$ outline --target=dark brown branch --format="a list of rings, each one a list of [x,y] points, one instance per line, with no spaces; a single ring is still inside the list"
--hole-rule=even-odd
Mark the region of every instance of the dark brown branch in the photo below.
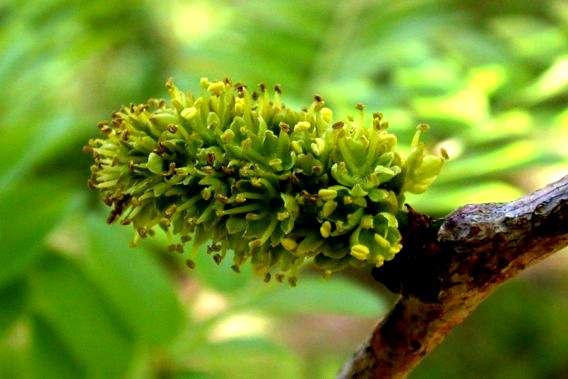
[[[442,341],[452,328],[460,323],[500,284],[526,268],[568,245],[568,175],[557,182],[513,202],[472,205],[462,207],[439,222],[410,210],[408,224],[403,231],[405,238],[405,247],[392,262],[373,272],[374,277],[392,290],[401,294],[401,298],[387,317],[379,323],[368,340],[344,367],[338,378],[404,378],[429,353]]]

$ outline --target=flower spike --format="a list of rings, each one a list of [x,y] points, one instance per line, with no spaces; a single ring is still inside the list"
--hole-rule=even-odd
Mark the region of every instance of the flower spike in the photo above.
[[[272,278],[295,285],[297,271],[308,261],[320,268],[325,276],[349,266],[379,266],[392,259],[401,248],[401,237],[396,216],[402,211],[405,192],[420,193],[426,190],[438,175],[447,157],[428,154],[419,138],[428,129],[424,123],[418,127],[407,158],[396,151],[397,137],[387,131],[388,125],[381,113],[373,113],[371,125],[364,125],[364,105],[355,106],[361,117],[336,120],[320,95],[315,95],[312,105],[300,111],[287,108],[282,101],[280,84],[272,92],[262,82],[252,94],[245,85],[228,80],[212,82],[204,78],[199,82],[203,92],[198,96],[178,89],[170,78],[166,84],[170,101],[151,99],[147,103],[123,107],[112,115],[112,119],[99,125],[103,137],[90,140],[85,150],[94,157],[89,185],[102,193],[106,204],[112,207],[109,223],[133,224],[135,241],[153,234],[156,228],[163,228],[172,242],[171,250],[186,255],[187,267],[194,268],[192,255],[197,253],[199,245],[210,240],[208,251],[218,265],[233,250],[233,269],[238,272],[247,260],[267,282]],[[192,249],[183,249],[188,240],[192,242]]]

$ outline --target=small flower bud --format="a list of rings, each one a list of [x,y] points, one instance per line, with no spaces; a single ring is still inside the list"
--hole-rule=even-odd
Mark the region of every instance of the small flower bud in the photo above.
[[[360,244],[356,244],[351,247],[351,249],[350,254],[357,259],[363,261],[367,260],[370,254],[369,248],[367,246]]]
[[[318,195],[323,201],[331,200],[335,199],[337,196],[337,191],[333,189],[322,189],[318,191]]]
[[[294,239],[288,238],[284,238],[281,242],[281,244],[285,249],[289,251],[293,251],[297,248],[298,244],[297,243]]]
[[[320,233],[323,238],[328,238],[330,237],[331,229],[331,224],[329,221],[325,221],[321,226],[320,229]]]
[[[310,122],[306,121],[301,121],[297,123],[296,124],[294,127],[294,132],[305,132],[310,130],[311,126]]]
[[[323,217],[328,217],[334,212],[337,207],[338,203],[332,200],[329,200],[324,203],[324,204],[321,212]]]
[[[196,108],[192,106],[193,107],[186,108],[182,110],[180,114],[184,119],[188,120],[188,121],[193,119],[197,114],[198,113]]]
[[[225,85],[226,84],[222,81],[217,81],[219,82],[214,82],[209,84],[207,88],[207,91],[214,95],[218,96],[223,92]]]
[[[155,174],[160,174],[163,170],[163,163],[164,163],[161,157],[157,154],[153,152],[149,154],[147,165],[148,170]]]
[[[325,107],[320,110],[320,114],[323,120],[328,123],[332,123],[331,122],[333,118],[333,111],[329,108]]]

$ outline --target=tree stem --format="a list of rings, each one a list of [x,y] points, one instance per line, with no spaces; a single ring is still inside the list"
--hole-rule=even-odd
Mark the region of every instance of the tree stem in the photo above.
[[[372,275],[390,289],[402,295],[393,309],[377,326],[368,340],[345,365],[338,378],[405,378],[445,337],[453,327],[461,323],[497,286],[532,265],[568,245],[568,175],[560,180],[513,202],[467,205],[457,210],[438,223],[410,209],[408,224],[403,231],[405,244],[403,249],[392,262],[374,271]]]

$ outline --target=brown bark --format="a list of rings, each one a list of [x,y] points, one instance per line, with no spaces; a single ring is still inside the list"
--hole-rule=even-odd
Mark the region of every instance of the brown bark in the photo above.
[[[452,328],[462,322],[497,286],[526,268],[568,245],[568,175],[557,182],[513,202],[470,205],[462,207],[442,220],[435,221],[410,209],[408,222],[403,231],[405,246],[394,261],[373,272],[374,277],[401,296],[394,308],[377,326],[368,340],[342,369],[339,378],[405,378],[416,365],[442,341]]]

